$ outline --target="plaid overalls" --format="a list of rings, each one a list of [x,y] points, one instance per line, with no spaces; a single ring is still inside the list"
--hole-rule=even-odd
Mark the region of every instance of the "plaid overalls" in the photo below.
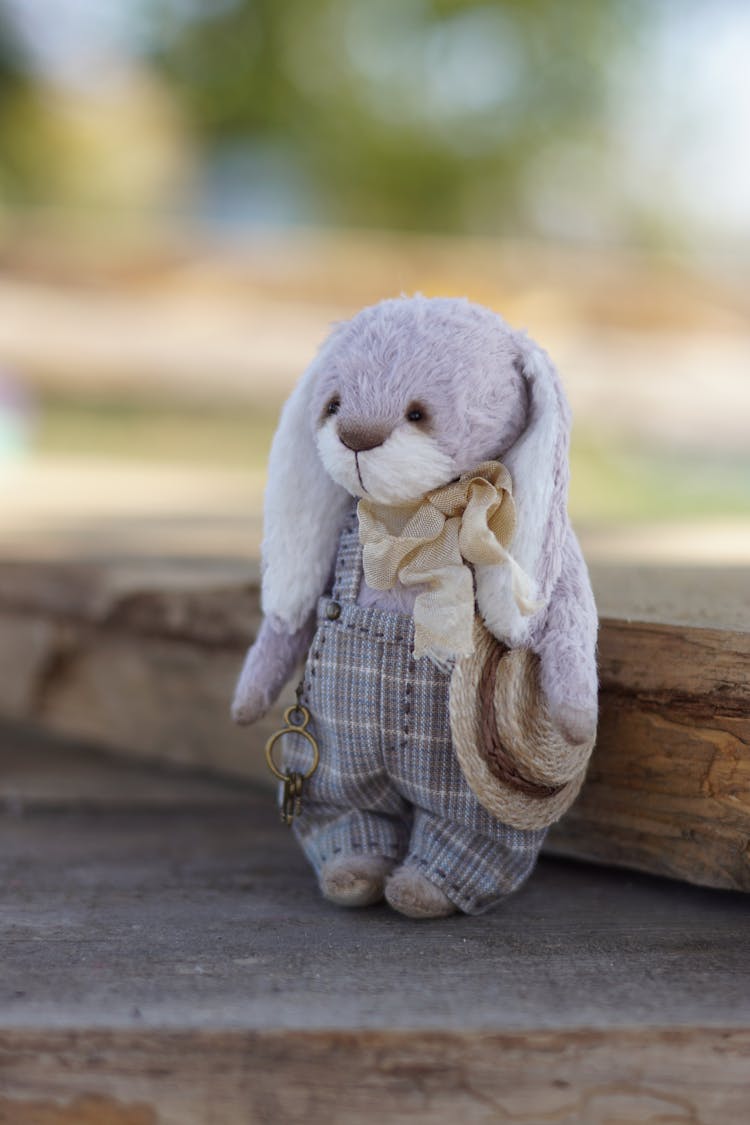
[[[302,700],[311,713],[310,728],[320,745],[320,766],[305,784],[301,814],[294,822],[295,832],[317,873],[328,860],[352,854],[382,855],[415,866],[465,913],[482,913],[519,886],[531,872],[546,830],[520,830],[502,824],[479,803],[463,777],[452,749],[448,705],[450,673],[439,671],[428,658],[413,659],[413,617],[356,604],[363,571],[356,510],[343,528],[331,594],[319,600],[317,629],[306,664]],[[286,736],[282,755],[286,769],[304,769],[306,753],[302,738]]]

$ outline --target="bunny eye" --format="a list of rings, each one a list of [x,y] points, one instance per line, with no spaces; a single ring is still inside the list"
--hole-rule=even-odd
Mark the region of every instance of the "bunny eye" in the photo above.
[[[328,415],[334,415],[338,413],[340,406],[340,400],[338,396],[334,396],[328,403],[325,412]]]
[[[427,415],[424,407],[417,403],[412,403],[408,408],[406,414],[406,419],[411,422],[416,423],[425,420]]]

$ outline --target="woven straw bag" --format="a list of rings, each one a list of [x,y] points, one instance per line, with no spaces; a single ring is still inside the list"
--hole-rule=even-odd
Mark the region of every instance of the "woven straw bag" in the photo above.
[[[595,740],[572,745],[552,721],[540,684],[538,655],[525,648],[510,649],[496,640],[477,617],[474,628],[474,654],[457,661],[452,672],[450,691],[450,718],[454,746],[464,777],[482,805],[504,823],[526,830],[547,827],[562,816],[580,791]]]

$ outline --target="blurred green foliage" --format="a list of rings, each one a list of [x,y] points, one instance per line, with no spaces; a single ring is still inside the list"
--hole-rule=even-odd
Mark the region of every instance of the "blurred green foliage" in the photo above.
[[[29,117],[33,116],[34,94],[34,81],[24,68],[20,46],[6,18],[0,17],[0,199],[21,200],[33,191],[38,179],[38,171],[33,154],[38,145],[28,133]]]
[[[205,147],[249,137],[285,144],[294,154],[298,172],[330,222],[380,227],[439,230],[512,229],[528,224],[527,191],[541,153],[576,141],[594,150],[604,145],[614,70],[621,60],[633,60],[649,7],[640,0],[368,0],[244,0],[221,3],[201,0],[191,6],[193,18],[185,22],[181,5],[157,0],[162,44],[155,57]]]
[[[380,228],[525,234],[539,228],[539,210],[556,190],[555,179],[562,156],[566,175],[606,185],[612,154],[612,104],[621,96],[620,77],[634,68],[653,17],[653,4],[640,0],[118,0],[132,26],[120,47],[127,64],[168,95],[191,147],[176,205],[205,189],[213,167],[239,153],[229,172],[241,191],[271,163],[269,193],[291,191],[305,221]],[[0,0],[0,201],[72,203],[82,179],[64,171],[66,161],[87,160],[93,178],[98,164],[115,166],[134,137],[110,135],[111,153],[67,155],[63,97],[44,87],[45,75],[29,63],[29,45],[14,38],[14,26]],[[636,229],[640,218],[626,212],[635,205],[620,199],[626,222]],[[85,75],[90,102],[96,103],[96,76]],[[111,132],[124,128],[113,118]]]

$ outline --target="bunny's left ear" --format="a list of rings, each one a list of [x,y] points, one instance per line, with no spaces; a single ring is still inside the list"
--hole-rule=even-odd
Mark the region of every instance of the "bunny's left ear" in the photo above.
[[[568,528],[567,499],[569,476],[569,443],[571,414],[559,377],[548,355],[523,333],[517,333],[518,367],[526,382],[529,402],[526,428],[514,445],[502,458],[512,477],[517,523],[509,553],[534,581],[537,612],[541,612],[547,603],[560,573],[563,547]],[[483,616],[492,633],[500,639],[517,645],[527,639],[531,617],[524,614],[512,597],[508,567],[488,567],[477,570],[477,600]]]
[[[323,467],[315,442],[313,422],[313,400],[316,383],[332,336],[301,378],[284,406],[270,452],[264,506],[264,536],[262,548],[262,609],[288,632],[294,632],[306,622],[324,588],[333,566],[339,535],[352,501],[351,496],[329,476]]]

